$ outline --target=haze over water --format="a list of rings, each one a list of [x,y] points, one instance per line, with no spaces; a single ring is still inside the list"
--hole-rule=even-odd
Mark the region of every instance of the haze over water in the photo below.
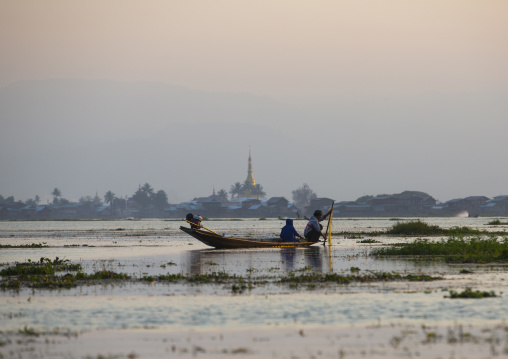
[[[291,200],[291,192],[306,182],[319,196],[350,201],[367,194],[399,193],[405,190],[425,191],[441,201],[473,195],[493,196],[507,193],[508,174],[501,161],[508,156],[504,135],[508,130],[508,25],[505,19],[508,7],[505,0],[470,1],[410,2],[400,0],[351,2],[341,1],[161,1],[136,2],[115,0],[78,2],[21,0],[0,2],[0,194],[23,200],[39,195],[45,204],[55,186],[71,201],[112,191],[118,196],[131,196],[143,182],[167,192],[172,203],[207,195],[245,179],[249,145],[252,150],[255,180],[262,185],[268,196],[284,196]]]

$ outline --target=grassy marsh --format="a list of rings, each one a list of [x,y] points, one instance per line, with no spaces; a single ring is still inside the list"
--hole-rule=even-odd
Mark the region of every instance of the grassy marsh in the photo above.
[[[466,226],[458,227],[454,227],[447,229],[442,228],[437,225],[430,225],[420,220],[412,220],[414,221],[402,222],[397,222],[390,228],[385,231],[361,232],[334,232],[333,235],[338,236],[344,236],[344,238],[353,239],[358,239],[362,236],[439,236],[452,235],[456,236],[463,235],[485,235],[492,234],[505,235],[508,233],[504,231],[494,232],[477,230]],[[503,223],[496,223],[494,224],[505,224]]]
[[[71,288],[88,281],[111,279],[127,279],[130,277],[121,273],[119,274],[111,271],[103,270],[97,271],[92,274],[87,274],[82,272],[82,267],[80,264],[72,263],[68,260],[62,260],[57,257],[53,260],[44,257],[36,262],[29,260],[23,263],[17,263],[1,270],[0,274],[3,278],[0,284],[0,289],[19,289],[22,287],[54,289],[59,288]],[[59,275],[60,272],[67,272],[63,275]]]
[[[494,234],[486,238],[478,236],[465,238],[461,236],[450,236],[449,238],[438,241],[433,241],[426,238],[419,238],[412,242],[394,245],[387,247],[374,249],[370,254],[376,256],[424,256],[438,258],[444,258],[445,261],[451,263],[481,263],[508,262],[508,237],[504,237],[500,242]]]
[[[441,277],[434,277],[423,274],[400,274],[396,272],[385,272],[367,271],[360,273],[360,268],[350,267],[351,274],[327,273],[310,273],[311,268],[307,267],[279,275],[264,275],[251,277],[252,270],[246,272],[250,274],[246,277],[221,271],[199,274],[187,275],[182,273],[157,275],[144,275],[140,277],[133,277],[123,273],[118,273],[103,267],[90,274],[84,273],[80,264],[71,263],[67,260],[42,258],[37,262],[30,261],[23,263],[17,263],[1,270],[0,274],[3,278],[0,282],[0,288],[4,290],[18,290],[22,288],[47,289],[73,288],[82,285],[92,285],[126,281],[151,284],[156,282],[162,284],[170,284],[175,283],[192,285],[197,284],[231,285],[234,293],[242,293],[247,287],[250,291],[254,285],[277,284],[287,284],[292,288],[297,288],[301,283],[310,287],[319,284],[338,284],[345,285],[355,282],[415,281],[428,281],[441,279]],[[58,274],[65,271],[65,274]]]

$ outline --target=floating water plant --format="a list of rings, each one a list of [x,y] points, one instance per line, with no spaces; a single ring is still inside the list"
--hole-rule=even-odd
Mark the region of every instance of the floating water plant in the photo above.
[[[349,235],[344,235],[344,238],[347,239],[360,239],[364,237],[360,234],[347,234]]]
[[[0,248],[38,248],[49,247],[47,244],[33,243],[29,244],[19,245],[0,245]]]
[[[474,292],[471,288],[467,288],[462,292],[458,292],[451,290],[449,291],[450,295],[451,296],[445,296],[445,298],[458,299],[458,298],[475,299],[493,297],[497,297],[493,290],[489,292],[476,290]]]
[[[0,271],[0,276],[8,276],[45,275],[53,275],[57,272],[68,271],[77,271],[82,270],[81,264],[71,264],[69,260],[62,260],[57,257],[52,262],[50,259],[42,257],[38,262],[33,262],[30,260],[24,263],[16,263],[13,267],[9,267]]]
[[[402,275],[396,272],[371,272],[360,275],[342,275],[335,273],[325,273],[327,274],[314,273],[302,274],[297,276],[293,272],[289,276],[280,278],[280,282],[298,284],[333,282],[340,284],[348,284],[352,282],[365,282],[388,281],[406,280],[411,281],[430,281],[442,279],[441,277],[435,277],[423,274],[414,274]]]
[[[380,243],[382,242],[372,239],[365,239],[355,242],[358,243],[362,243],[367,244]]]
[[[78,273],[80,274],[79,278],[82,279],[92,280],[103,279],[128,279],[131,277],[126,274],[122,273],[117,273],[112,271],[106,270],[101,270],[103,271],[96,272],[90,275],[82,274],[84,273]]]
[[[494,219],[496,220],[493,220],[487,223],[487,225],[508,225],[508,222],[502,222],[498,219]]]
[[[126,279],[130,278],[128,275],[105,270],[99,271],[89,275],[82,272],[82,265],[73,263],[68,260],[62,260],[57,257],[53,260],[43,257],[37,262],[30,261],[23,263],[17,263],[13,266],[0,270],[1,277],[7,277],[0,282],[0,289],[12,289],[16,290],[24,286],[35,288],[44,288],[48,289],[61,288],[71,288],[76,286],[79,281],[85,282],[88,281],[110,279]],[[69,272],[63,275],[57,275],[58,272]]]
[[[242,281],[244,279],[242,277],[234,275],[230,275],[224,271],[215,272],[204,274],[197,274],[192,276],[181,274],[173,274],[153,276],[145,276],[141,279],[144,281],[152,282],[156,281],[161,282],[176,282],[183,281],[191,283],[226,283],[231,280],[237,281],[238,280]]]

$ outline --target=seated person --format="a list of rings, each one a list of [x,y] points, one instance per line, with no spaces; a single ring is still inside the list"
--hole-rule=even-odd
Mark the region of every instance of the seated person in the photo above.
[[[191,222],[190,224],[192,229],[199,228],[201,223],[202,217],[201,217],[197,215],[193,215],[192,213],[188,213],[186,216],[186,220],[189,222]]]
[[[286,219],[286,224],[282,229],[280,234],[280,238],[281,238],[283,242],[297,242],[297,238],[298,236],[301,240],[303,238],[296,230],[293,225],[293,220],[291,219]]]
[[[330,210],[324,217],[321,210],[316,210],[313,215],[310,219],[304,231],[304,235],[306,240],[310,242],[318,242],[321,236],[326,240],[326,236],[322,232],[323,226],[319,222],[325,219],[331,212]]]

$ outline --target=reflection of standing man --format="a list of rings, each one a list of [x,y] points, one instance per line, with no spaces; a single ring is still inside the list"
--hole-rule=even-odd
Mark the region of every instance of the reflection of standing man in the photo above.
[[[331,210],[329,211],[323,216],[321,210],[316,210],[305,227],[304,234],[305,239],[310,242],[318,242],[321,235],[325,241],[326,237],[322,232],[323,226],[319,222],[325,219],[331,212]]]
[[[305,261],[306,264],[312,268],[315,273],[321,273],[323,272],[322,257],[322,247],[318,246],[310,246],[312,247],[308,247],[303,250]]]
[[[294,261],[296,254],[296,248],[282,248],[280,253],[281,255],[282,261],[285,265],[285,269],[289,272],[293,271],[294,267]]]

